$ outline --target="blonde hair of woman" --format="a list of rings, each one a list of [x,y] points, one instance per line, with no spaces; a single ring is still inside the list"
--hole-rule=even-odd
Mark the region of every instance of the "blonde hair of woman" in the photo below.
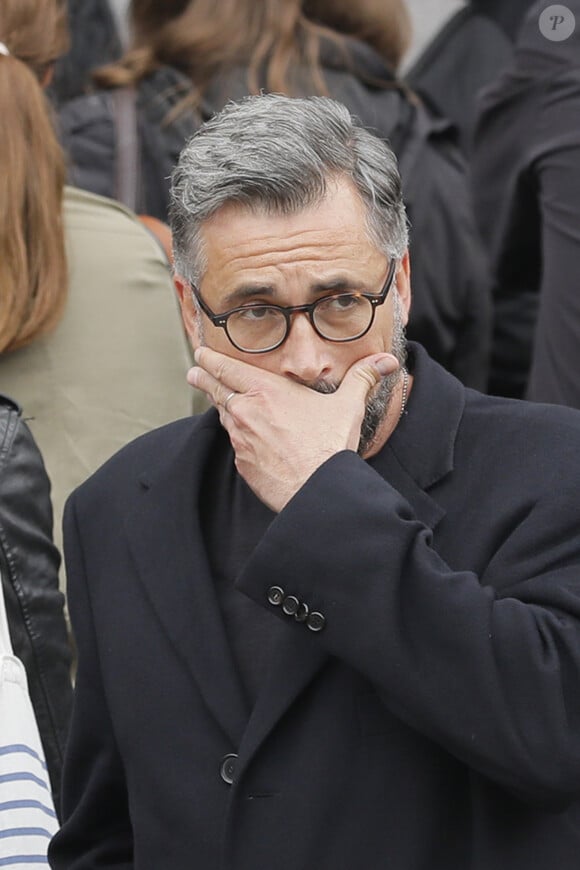
[[[64,157],[54,131],[43,88],[50,77],[54,62],[66,50],[68,42],[65,7],[62,0],[2,0],[0,8],[0,112],[2,119],[0,138],[0,324],[0,353],[21,347],[55,326],[61,316],[66,299],[67,279],[64,236],[61,211],[65,172]]]

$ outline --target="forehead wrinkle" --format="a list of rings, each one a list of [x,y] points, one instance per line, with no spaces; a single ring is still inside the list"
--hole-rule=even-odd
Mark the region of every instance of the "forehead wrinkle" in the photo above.
[[[246,283],[255,283],[280,288],[286,281],[313,284],[342,277],[375,281],[374,271],[385,255],[369,238],[361,206],[347,186],[310,209],[289,215],[255,213],[227,205],[208,220],[202,229],[207,257],[205,276],[211,287],[232,291]]]
[[[280,254],[288,254],[296,258],[303,256],[307,259],[315,259],[329,249],[334,249],[344,247],[353,247],[362,240],[357,238],[345,228],[341,233],[334,231],[330,233],[322,229],[302,230],[282,235],[274,234],[255,235],[250,238],[224,244],[222,250],[225,255],[229,255],[232,262],[252,256],[259,257]]]
[[[359,266],[361,259],[370,260],[373,254],[382,258],[383,254],[372,246],[361,248],[360,241],[345,233],[343,237],[330,239],[326,236],[323,243],[317,243],[310,239],[303,239],[296,245],[297,236],[306,234],[295,234],[294,238],[274,239],[270,247],[257,247],[255,240],[246,240],[233,244],[225,244],[219,252],[217,262],[235,271],[239,268],[246,269],[274,268],[278,271],[295,264],[313,265],[323,262],[341,261],[341,266],[353,264]]]
[[[363,258],[359,246],[346,242],[340,245],[328,246],[322,251],[312,247],[285,252],[281,261],[280,252],[271,252],[231,257],[224,256],[220,264],[213,263],[211,283],[219,285],[221,293],[226,294],[229,305],[237,291],[255,285],[255,293],[259,294],[262,288],[268,288],[267,295],[284,292],[292,285],[314,294],[324,292],[323,288],[332,289],[332,285],[361,289],[372,292],[382,271],[385,255],[376,249]]]
[[[353,253],[349,255],[338,251],[336,247],[324,251],[309,249],[279,252],[285,254],[282,262],[276,257],[272,256],[274,252],[239,256],[228,258],[227,264],[234,272],[243,271],[261,271],[265,269],[272,270],[281,274],[295,267],[301,267],[308,268],[317,266],[323,263],[335,264],[337,269],[343,269],[347,267],[355,268],[360,265],[360,257]],[[264,279],[260,278],[256,280],[262,281]]]

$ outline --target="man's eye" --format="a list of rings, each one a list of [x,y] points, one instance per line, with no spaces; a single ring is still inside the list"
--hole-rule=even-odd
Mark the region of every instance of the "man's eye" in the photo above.
[[[239,318],[249,322],[261,320],[261,321],[278,316],[279,314],[276,309],[266,306],[253,306],[245,309],[238,314]]]
[[[322,306],[328,310],[332,310],[338,312],[353,310],[360,305],[361,299],[356,295],[348,294],[332,297],[331,297],[323,302]]]

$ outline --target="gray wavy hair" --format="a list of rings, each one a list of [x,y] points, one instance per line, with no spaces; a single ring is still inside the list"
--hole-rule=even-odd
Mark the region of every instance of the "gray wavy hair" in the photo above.
[[[385,142],[364,128],[341,103],[325,97],[295,98],[269,94],[248,97],[238,102],[232,102],[202,126],[184,147],[172,176],[170,219],[173,236],[175,271],[191,284],[199,287],[206,265],[200,230],[203,224],[226,204],[237,203],[256,211],[283,214],[295,214],[324,199],[329,180],[344,177],[352,181],[366,209],[368,238],[390,258],[402,258],[408,244],[408,227],[395,155]]]

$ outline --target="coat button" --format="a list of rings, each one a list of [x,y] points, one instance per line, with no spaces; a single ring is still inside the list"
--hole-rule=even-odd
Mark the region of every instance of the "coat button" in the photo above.
[[[223,781],[229,785],[231,785],[234,781],[236,762],[238,757],[237,754],[232,753],[226,755],[222,760],[220,767],[220,775]]]
[[[299,606],[295,614],[294,613],[294,618],[297,622],[302,623],[306,622],[307,618],[309,614],[309,609],[308,605],[303,602],[299,604]]]
[[[277,606],[281,604],[283,600],[285,595],[284,590],[280,587],[276,586],[272,586],[268,591],[268,600],[270,604]]]
[[[285,598],[283,602],[282,609],[285,614],[289,616],[294,616],[297,612],[300,606],[300,601],[294,596],[290,595]]]
[[[314,632],[318,632],[322,630],[325,626],[326,620],[323,614],[315,611],[310,613],[307,619],[306,623],[309,629]]]

